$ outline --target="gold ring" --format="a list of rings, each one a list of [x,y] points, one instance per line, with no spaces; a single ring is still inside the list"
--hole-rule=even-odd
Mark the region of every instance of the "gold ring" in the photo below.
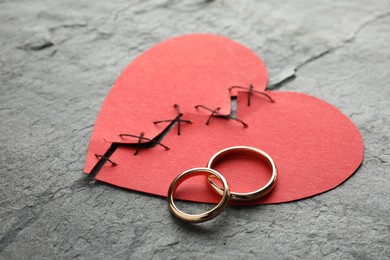
[[[272,177],[265,186],[255,191],[247,193],[239,193],[231,192],[231,197],[230,197],[232,201],[250,201],[255,200],[265,195],[271,191],[274,187],[276,183],[277,175],[277,171],[276,166],[272,158],[265,152],[255,148],[246,146],[237,146],[233,147],[227,148],[216,153],[209,161],[207,167],[211,169],[215,166],[216,163],[226,156],[237,154],[244,154],[248,155],[255,156],[263,160],[265,159],[272,168]],[[211,186],[218,194],[222,195],[224,192],[223,188],[219,187],[213,180],[213,176],[210,175],[208,179]]]
[[[178,218],[184,221],[193,223],[197,223],[204,222],[213,218],[220,214],[227,205],[229,200],[230,190],[227,182],[225,178],[219,173],[215,170],[208,168],[194,168],[186,171],[181,174],[174,179],[168,191],[167,199],[169,208],[172,214]],[[201,214],[193,215],[185,213],[178,209],[174,202],[173,196],[179,185],[191,177],[200,176],[200,175],[213,176],[221,181],[223,186],[223,190],[221,192],[222,198],[219,204],[209,211]]]

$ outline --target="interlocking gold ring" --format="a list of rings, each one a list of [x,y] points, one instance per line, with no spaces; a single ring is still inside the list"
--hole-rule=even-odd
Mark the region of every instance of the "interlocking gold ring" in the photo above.
[[[276,166],[272,158],[265,152],[255,148],[246,146],[237,146],[233,147],[227,148],[216,153],[209,161],[207,167],[212,169],[216,164],[219,161],[224,157],[237,154],[241,155],[246,154],[246,155],[255,156],[263,160],[265,159],[272,168],[272,177],[265,186],[255,191],[247,193],[239,193],[231,192],[230,197],[232,201],[250,201],[255,200],[265,195],[271,191],[274,187],[276,183],[277,175],[277,171]],[[224,194],[224,190],[216,184],[213,180],[213,176],[209,176],[209,182],[212,188],[220,195]]]
[[[230,190],[227,182],[225,178],[219,173],[215,170],[208,168],[194,168],[184,172],[175,178],[169,188],[167,198],[169,208],[172,214],[178,218],[184,221],[188,222],[197,223],[204,222],[213,218],[220,214],[227,205],[229,200],[230,194]],[[222,198],[218,205],[209,211],[201,214],[193,215],[185,213],[178,209],[175,204],[173,196],[179,185],[191,177],[200,176],[200,175],[213,176],[221,181],[223,188],[221,192]]]

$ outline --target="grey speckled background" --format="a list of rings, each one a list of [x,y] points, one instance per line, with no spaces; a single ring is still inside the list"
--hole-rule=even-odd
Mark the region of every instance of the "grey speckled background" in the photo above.
[[[146,1],[38,0],[34,1],[0,0],[0,193],[1,197],[0,259],[111,259],[169,259],[174,258],[251,259],[390,259],[390,142],[389,118],[390,113],[390,4],[388,0],[364,1],[311,1],[307,0],[279,1],[266,0],[262,1]],[[192,32],[204,32],[222,34],[238,41],[253,49],[268,65],[271,78],[271,88],[304,92],[328,101],[348,115],[360,129],[365,142],[365,157],[363,165],[353,177],[336,189],[315,197],[291,203],[244,208],[229,207],[221,218],[199,225],[187,225],[172,218],[163,199],[96,183],[89,184],[82,173],[87,147],[95,119],[105,97],[119,74],[133,58],[157,43],[173,36]],[[185,202],[186,208],[195,206]]]

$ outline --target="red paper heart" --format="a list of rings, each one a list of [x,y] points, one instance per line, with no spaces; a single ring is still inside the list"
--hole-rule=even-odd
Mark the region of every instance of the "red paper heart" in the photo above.
[[[87,156],[85,172],[89,174],[99,160],[94,154],[105,154],[113,142],[126,143],[137,143],[138,139],[118,134],[129,134],[138,135],[143,131],[148,138],[153,138],[162,132],[166,125],[154,125],[152,121],[172,118],[176,116],[173,104],[179,104],[184,115],[182,119],[192,120],[193,124],[189,125],[182,124],[182,135],[178,136],[174,128],[165,136],[162,142],[172,148],[168,151],[158,146],[142,150],[134,157],[134,148],[119,146],[109,158],[119,165],[104,164],[95,178],[113,185],[158,195],[165,196],[172,180],[180,173],[190,168],[205,166],[209,158],[216,152],[229,146],[244,145],[253,146],[265,151],[275,160],[279,173],[278,181],[274,191],[264,198],[253,203],[261,204],[290,201],[315,195],[336,187],[356,171],[363,158],[363,143],[360,133],[350,120],[334,107],[318,99],[304,94],[283,92],[268,92],[277,102],[272,103],[262,95],[252,95],[251,106],[247,106],[247,93],[238,92],[237,116],[250,126],[246,129],[237,121],[212,118],[209,125],[204,125],[210,114],[206,111],[197,110],[193,107],[200,104],[213,108],[221,107],[221,113],[230,113],[230,96],[228,88],[234,85],[247,86],[252,83],[256,86],[256,90],[263,90],[267,82],[267,74],[264,64],[252,51],[226,38],[210,35],[189,35],[172,39],[155,46],[135,60],[121,75],[105,101],[94,128]],[[232,190],[242,192],[256,189],[266,182],[270,174],[264,164],[244,158],[237,158],[220,164],[217,169],[226,176]],[[186,186],[178,191],[177,197],[188,200],[207,202],[217,202],[220,198],[203,182],[193,179],[186,182]]]

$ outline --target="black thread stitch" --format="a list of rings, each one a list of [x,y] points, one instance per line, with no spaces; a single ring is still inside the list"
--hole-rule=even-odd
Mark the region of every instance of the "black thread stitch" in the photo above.
[[[111,160],[107,157],[103,155],[95,154],[95,157],[99,159],[100,161],[100,159],[104,159],[106,161],[110,162],[112,166],[116,166],[119,165],[115,162]]]
[[[251,98],[252,93],[257,93],[262,95],[266,97],[270,100],[270,102],[274,103],[276,101],[273,98],[264,92],[260,91],[253,90],[253,86],[254,85],[250,84],[249,88],[244,87],[240,86],[233,86],[229,88],[229,92],[230,91],[235,88],[243,89],[248,91],[248,101],[247,105],[250,106]]]
[[[120,137],[126,136],[131,137],[138,138],[138,140],[135,153],[133,154],[136,155],[137,155],[140,147],[142,143],[141,144],[141,140],[147,140],[157,145],[159,145],[165,148],[165,150],[167,150],[171,149],[160,142],[149,138],[144,137],[144,133],[142,131],[139,136],[130,134],[119,134]]]
[[[217,107],[217,108],[213,110],[203,105],[196,105],[195,107],[196,109],[201,108],[205,109],[211,112],[211,114],[206,122],[206,125],[209,125],[209,123],[212,117],[219,117],[221,118],[234,120],[239,122],[242,123],[244,128],[247,128],[248,126],[243,120],[236,118],[234,118],[229,115],[224,115],[218,112],[220,109],[220,107]]]
[[[111,157],[119,147],[132,147],[138,146],[141,148],[151,148],[157,145],[157,144],[161,145],[163,144],[160,144],[161,141],[169,132],[178,121],[180,117],[179,114],[173,121],[169,123],[169,125],[165,127],[163,131],[155,137],[150,142],[144,143],[136,143],[138,144],[131,143],[127,143],[113,142],[103,156],[101,155],[96,154],[95,157],[100,158],[99,160],[95,165],[87,176],[88,179],[95,179],[95,178],[106,162],[108,161],[114,166],[118,165],[117,163],[110,160],[109,159],[110,155]]]
[[[143,136],[144,138],[144,132],[141,132],[139,137],[138,140],[135,153],[132,155],[137,155],[138,153],[142,138]]]
[[[184,120],[180,118],[184,115],[181,113],[180,112],[180,106],[178,104],[174,104],[174,108],[176,109],[177,113],[177,115],[175,119],[171,120],[163,120],[155,121],[152,123],[157,124],[164,122],[172,122],[176,121],[178,124],[178,135],[181,135],[181,125],[182,121],[184,123],[191,124],[193,123],[189,120]]]

